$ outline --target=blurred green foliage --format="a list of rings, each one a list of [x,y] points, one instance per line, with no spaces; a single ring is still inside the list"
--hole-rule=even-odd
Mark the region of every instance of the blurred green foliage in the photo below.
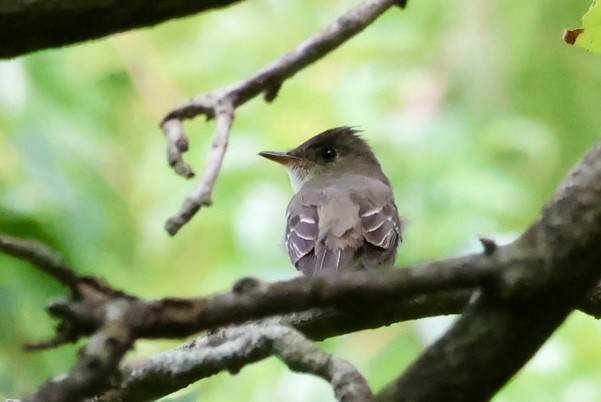
[[[159,121],[171,108],[190,96],[242,79],[333,20],[355,2],[310,0],[299,2],[256,0],[218,11],[67,48],[47,51],[0,63],[0,231],[43,240],[60,250],[78,272],[98,275],[117,287],[144,297],[203,295],[225,290],[240,276],[253,275],[270,281],[296,276],[282,248],[284,211],[291,192],[284,170],[256,156],[257,151],[288,149],[323,130],[338,125],[359,125],[374,147],[394,185],[398,207],[408,222],[398,266],[445,257],[477,249],[476,236],[483,235],[509,242],[536,218],[566,172],[599,136],[598,98],[601,86],[601,58],[561,42],[562,29],[577,26],[588,5],[578,2],[460,0],[451,6],[439,0],[411,1],[407,10],[393,9],[345,46],[286,82],[273,105],[254,99],[238,111],[223,171],[214,193],[214,207],[205,209],[173,239],[163,231],[163,221],[175,212],[195,184],[177,177],[167,166]],[[22,352],[21,343],[50,337],[54,322],[42,311],[47,300],[67,294],[56,283],[15,259],[0,257],[0,397],[19,397],[73,364],[77,345],[35,354]],[[498,401],[595,401],[601,399],[600,343],[601,327],[592,319],[576,312],[530,364],[494,399]],[[170,400],[333,401],[331,390],[322,380],[289,372],[275,358],[244,368],[238,375],[220,374],[179,392]],[[352,334],[323,342],[321,346],[354,362],[377,391],[399,373],[449,321],[429,320]],[[200,172],[204,165],[213,126],[199,119],[185,125],[192,140],[188,159]],[[130,357],[147,356],[178,343],[140,341]]]

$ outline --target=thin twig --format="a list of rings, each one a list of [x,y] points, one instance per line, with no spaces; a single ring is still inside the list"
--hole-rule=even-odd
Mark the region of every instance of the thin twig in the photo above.
[[[54,277],[62,284],[70,288],[73,293],[77,294],[77,286],[78,277],[56,252],[43,243],[33,240],[29,240],[17,238],[6,235],[0,235],[0,251],[13,256],[27,261],[36,266],[42,271]]]
[[[251,77],[238,83],[200,95],[182,104],[166,115],[161,125],[167,139],[168,161],[178,174],[188,178],[195,174],[184,160],[182,154],[188,150],[188,141],[181,123],[184,119],[190,119],[202,114],[208,119],[217,118],[217,125],[214,134],[214,138],[205,174],[192,194],[186,199],[179,212],[168,220],[165,226],[169,234],[174,235],[196,214],[201,207],[211,205],[211,195],[221,166],[228,142],[235,109],[263,92],[266,101],[270,102],[275,98],[284,81],[292,77],[299,71],[321,58],[363,30],[391,6],[405,4],[394,0],[366,0],[346,13],[333,24],[304,41],[294,49],[266,66]]]
[[[234,108],[229,98],[224,98],[218,102],[216,109],[216,125],[214,137],[209,156],[206,170],[200,183],[193,192],[186,200],[178,214],[172,217],[166,222],[165,227],[169,234],[175,235],[180,228],[187,223],[202,206],[210,206],[212,202],[212,192],[221,168],[224,156],[228,146],[230,130],[234,119]],[[178,135],[183,134],[180,120],[172,120],[165,121],[164,127],[166,131],[173,132],[173,127],[179,127]],[[193,175],[191,169],[183,160],[180,155],[175,160],[175,166],[176,170],[180,169]],[[187,147],[187,140],[180,136],[178,142],[185,142]],[[173,149],[170,145],[169,150]]]
[[[189,165],[183,160],[182,155],[183,153],[188,151],[189,145],[189,139],[184,135],[183,126],[180,120],[172,119],[171,120],[165,121],[162,127],[168,142],[167,153],[168,162],[175,170],[178,174],[187,178],[194,177],[194,173]]]
[[[478,239],[482,245],[484,249],[484,253],[487,255],[492,255],[496,250],[498,246],[494,240],[490,238],[482,236],[481,235]]]

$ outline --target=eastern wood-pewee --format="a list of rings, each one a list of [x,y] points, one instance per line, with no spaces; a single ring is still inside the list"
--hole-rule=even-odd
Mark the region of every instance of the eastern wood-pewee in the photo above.
[[[287,169],[295,193],[287,208],[286,247],[292,263],[306,275],[341,271],[351,269],[367,269],[393,264],[401,237],[402,224],[399,218],[390,184],[368,143],[357,135],[357,130],[349,127],[338,127],[323,132],[288,152],[261,152],[260,155],[284,165]]]

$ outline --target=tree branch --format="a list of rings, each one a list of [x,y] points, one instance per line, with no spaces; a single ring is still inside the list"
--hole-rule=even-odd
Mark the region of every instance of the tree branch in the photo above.
[[[553,199],[545,208],[540,219],[510,246],[497,250],[502,260],[529,262],[533,269],[524,264],[508,263],[501,276],[497,292],[485,291],[476,303],[470,306],[449,332],[422,354],[405,373],[387,387],[377,398],[381,401],[432,400],[467,401],[488,400],[526,363],[582,299],[598,280],[601,273],[601,195],[601,141],[589,152],[565,180]],[[422,386],[426,380],[428,387]]]
[[[91,277],[78,277],[78,292],[80,297],[72,301],[55,302],[49,311],[54,315],[84,328],[83,335],[103,326],[107,319],[106,309],[118,309],[123,315],[133,317],[126,323],[139,338],[176,338],[193,334],[200,331],[275,315],[304,311],[313,308],[334,308],[338,311],[336,320],[342,325],[350,325],[339,312],[352,310],[362,313],[366,301],[373,302],[393,300],[396,307],[408,306],[413,315],[422,308],[432,308],[421,300],[425,294],[477,288],[492,282],[497,275],[500,265],[482,255],[471,255],[463,257],[435,262],[418,267],[376,272],[358,272],[332,277],[319,276],[311,278],[301,277],[281,282],[267,283],[251,278],[240,279],[234,286],[232,291],[207,297],[186,299],[180,298],[168,298],[151,301],[146,301],[113,289]],[[465,294],[460,294],[459,305],[465,300]]]
[[[125,366],[122,371],[124,380],[119,389],[113,390],[100,397],[101,401],[127,401],[154,400],[182,388],[199,379],[213,375],[225,370],[236,373],[245,365],[276,355],[292,370],[316,375],[330,382],[339,401],[370,401],[373,396],[363,376],[347,361],[322,351],[299,332],[286,326],[262,322],[225,328],[205,338],[193,341],[175,350],[162,353],[150,359],[131,363]]]
[[[224,342],[233,340],[232,331],[236,333],[241,332],[239,328],[258,329],[265,327],[282,326],[294,328],[309,339],[319,340],[360,330],[379,327],[402,321],[425,317],[460,313],[468,302],[472,291],[456,291],[432,295],[423,295],[404,301],[389,300],[381,303],[377,309],[366,306],[348,310],[334,308],[316,309],[261,320],[237,327],[225,327],[192,341],[187,345],[172,351],[164,352],[150,358],[126,364],[121,370],[121,382],[112,389],[101,396],[101,401],[121,401],[147,399],[156,399],[224,370],[235,372],[246,365],[260,360],[270,355],[256,355],[250,351],[229,356],[221,346]],[[185,351],[192,347],[196,350],[193,355],[187,356]],[[184,365],[174,362],[180,359],[185,359]],[[215,356],[214,360],[205,356]]]
[[[127,327],[113,320],[94,334],[80,354],[77,364],[72,367],[68,374],[58,376],[42,385],[35,393],[24,399],[24,402],[77,402],[82,400],[86,397],[95,395],[108,387],[114,375],[118,373],[118,365],[125,353],[131,348],[133,337],[127,331]]]
[[[278,324],[297,322],[299,327],[305,326],[313,337],[332,336],[336,331],[358,325],[349,323],[351,310],[358,317],[371,315],[363,307],[366,301],[386,303],[387,298],[397,303],[404,299],[410,314],[416,315],[416,305],[425,304],[422,293],[450,288],[463,288],[477,286],[491,278],[491,271],[474,263],[483,261],[476,255],[427,265],[418,269],[383,271],[378,273],[356,274],[334,278],[322,277],[308,278],[302,277],[290,281],[268,284],[249,278],[239,281],[231,292],[204,298],[190,299],[165,299],[154,301],[145,301],[110,288],[99,280],[88,277],[77,277],[71,301],[55,302],[48,311],[62,320],[56,339],[64,341],[74,341],[87,334],[92,336],[78,363],[69,373],[45,383],[29,400],[75,400],[110,388],[106,377],[117,373],[117,365],[125,352],[137,338],[181,337],[204,330],[285,312],[303,311],[316,306],[330,307],[317,312],[322,315],[311,325],[309,317],[304,313],[281,320]],[[39,344],[37,349],[54,346],[61,342],[52,341]],[[381,317],[376,320],[365,320],[372,326],[387,320]],[[0,235],[0,244],[13,244],[5,237]],[[46,270],[44,261],[37,267],[52,274],[56,271]],[[36,250],[39,246],[34,242],[23,242]],[[337,326],[327,327],[326,321],[337,322]],[[17,254],[29,256],[31,252],[24,251]],[[55,256],[49,253],[49,260],[55,260]]]
[[[319,277],[309,278],[301,277],[291,280],[269,284],[250,278],[241,279],[230,292],[207,297],[192,299],[164,299],[145,303],[145,307],[137,311],[136,332],[141,338],[172,338],[193,334],[200,331],[275,315],[301,311],[316,307],[335,307],[342,310],[353,310],[362,305],[393,299],[407,301],[418,295],[458,289],[475,288],[487,283],[495,277],[497,266],[493,264],[489,265],[489,260],[478,255],[431,263],[424,266],[380,272],[357,273],[335,277]]]
[[[178,174],[188,178],[194,175],[192,169],[183,159],[182,153],[188,151],[188,140],[183,130],[182,120],[204,115],[209,119],[217,117],[217,125],[207,167],[202,180],[190,196],[186,199],[179,212],[168,220],[165,226],[168,233],[174,235],[192,218],[201,207],[210,205],[212,191],[220,169],[229,139],[230,128],[236,108],[263,92],[265,100],[269,102],[275,98],[284,81],[292,77],[299,71],[321,58],[344,43],[367,27],[379,16],[392,6],[399,5],[403,7],[406,3],[392,0],[365,0],[361,4],[345,13],[333,24],[304,41],[293,50],[266,66],[251,77],[238,83],[200,95],[182,104],[172,111],[163,119],[161,126],[168,140],[168,161]]]
[[[161,22],[236,3],[241,0],[206,0],[202,1],[140,0],[124,2],[96,0],[79,0],[75,2],[71,0],[0,0],[0,58],[10,58],[38,50],[72,44],[136,28],[154,25]]]
[[[59,255],[43,243],[31,240],[22,239],[0,234],[0,250],[6,254],[25,260],[36,266],[42,271],[57,279],[61,283],[71,289],[74,294],[77,294],[77,290],[76,285],[78,278],[71,268],[67,266]]]
[[[467,305],[474,291],[470,289],[458,290],[419,295],[407,299],[389,298],[377,302],[377,309],[372,303],[355,306],[351,309],[342,307],[315,308],[307,311],[287,314],[276,318],[280,323],[295,328],[313,340],[322,340],[332,337],[367,329],[377,328],[395,323],[429,317],[461,313]]]

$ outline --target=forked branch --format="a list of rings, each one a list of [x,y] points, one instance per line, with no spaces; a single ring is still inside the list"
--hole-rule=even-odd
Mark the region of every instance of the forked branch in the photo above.
[[[181,121],[203,115],[208,119],[216,118],[217,122],[212,145],[203,177],[195,189],[185,201],[179,212],[167,220],[165,227],[169,234],[174,235],[196,214],[201,207],[211,205],[213,188],[220,170],[229,140],[230,132],[236,108],[263,92],[266,101],[270,102],[275,98],[283,83],[305,67],[321,58],[344,43],[367,27],[379,16],[394,5],[405,6],[405,1],[385,0],[365,0],[361,4],[345,13],[333,24],[304,41],[294,49],[266,66],[248,79],[223,88],[207,92],[184,103],[173,110],[163,119],[161,126],[167,138],[168,161],[178,174],[187,178],[194,177],[193,169],[184,161],[182,154],[188,150],[188,141]]]

